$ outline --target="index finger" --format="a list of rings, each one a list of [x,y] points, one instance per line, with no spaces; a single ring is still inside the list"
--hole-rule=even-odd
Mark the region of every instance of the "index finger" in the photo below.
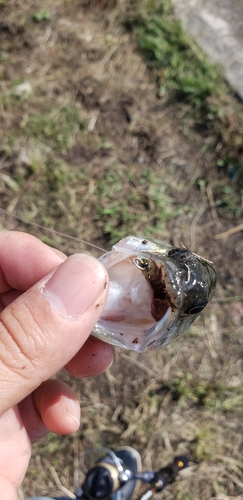
[[[0,294],[13,289],[20,291],[25,291],[53,270],[65,260],[66,256],[56,251],[35,237],[24,232],[8,231],[0,232]]]

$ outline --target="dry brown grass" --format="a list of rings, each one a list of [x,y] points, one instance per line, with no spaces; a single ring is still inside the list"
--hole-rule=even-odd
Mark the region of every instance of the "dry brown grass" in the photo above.
[[[0,7],[0,62],[1,82],[0,135],[0,182],[1,204],[1,227],[28,231],[68,253],[89,248],[76,240],[69,240],[57,234],[51,228],[108,248],[110,239],[129,233],[152,235],[179,245],[183,242],[193,250],[213,260],[219,277],[216,297],[189,332],[173,345],[163,350],[140,355],[118,350],[113,367],[105,374],[94,379],[76,380],[61,374],[79,394],[82,410],[82,424],[80,430],[71,437],[50,436],[36,446],[23,489],[26,495],[42,494],[55,495],[62,493],[64,488],[74,491],[78,458],[82,451],[93,445],[115,446],[125,443],[136,447],[142,454],[144,468],[158,467],[178,453],[188,453],[191,465],[176,483],[165,491],[164,498],[218,500],[241,498],[243,485],[242,458],[243,375],[242,370],[242,304],[237,300],[227,303],[227,296],[241,295],[242,263],[242,242],[239,232],[218,241],[214,236],[229,228],[230,224],[217,209],[214,198],[214,185],[228,182],[223,173],[220,178],[213,165],[218,153],[213,137],[206,140],[191,130],[183,121],[184,110],[165,99],[158,101],[156,86],[136,48],[136,42],[122,27],[121,20],[127,2],[94,2],[96,10],[84,8],[86,2],[55,0],[47,2],[17,0]],[[47,18],[37,22],[35,17],[41,10]],[[36,223],[50,229],[39,228]]]

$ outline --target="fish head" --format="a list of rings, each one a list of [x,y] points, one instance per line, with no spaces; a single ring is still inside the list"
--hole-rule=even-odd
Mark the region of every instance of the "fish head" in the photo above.
[[[100,319],[92,333],[103,340],[112,344],[140,352],[146,348],[155,349],[167,345],[188,329],[192,323],[204,308],[213,295],[216,283],[216,273],[210,262],[184,248],[176,248],[169,244],[152,239],[130,236],[122,240],[113,246],[112,250],[104,255],[100,259],[108,271],[110,282],[107,302]]]

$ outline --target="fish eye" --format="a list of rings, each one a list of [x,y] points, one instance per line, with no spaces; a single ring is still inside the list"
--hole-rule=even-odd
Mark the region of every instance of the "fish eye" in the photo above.
[[[198,314],[204,309],[207,304],[207,301],[198,301],[198,303],[196,303],[192,306],[184,311],[184,315],[191,315]]]
[[[168,255],[169,257],[173,257],[177,259],[182,259],[189,251],[187,249],[175,248],[168,252]]]

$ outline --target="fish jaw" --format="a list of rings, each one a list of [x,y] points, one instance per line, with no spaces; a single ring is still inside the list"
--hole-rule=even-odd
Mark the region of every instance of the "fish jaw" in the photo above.
[[[116,346],[135,351],[139,353],[145,350],[145,348],[151,345],[151,349],[155,349],[158,347],[155,343],[154,335],[155,331],[161,335],[162,329],[165,334],[170,330],[170,326],[173,321],[172,312],[169,308],[163,318],[157,323],[145,325],[139,324],[131,326],[132,325],[120,325],[119,322],[105,321],[101,319],[96,325],[92,333],[97,337],[104,341]]]
[[[140,237],[131,236],[125,238],[112,247],[111,251],[103,255],[100,259],[108,271],[110,281],[108,297],[104,310],[92,333],[95,336],[108,343],[141,353],[146,347],[152,350],[169,344],[188,329],[212,295],[215,287],[211,273],[216,273],[203,258],[183,249],[175,249],[172,245]],[[150,272],[147,268],[147,262],[156,270],[152,272],[153,280]],[[185,308],[189,310],[188,314],[184,314]]]

